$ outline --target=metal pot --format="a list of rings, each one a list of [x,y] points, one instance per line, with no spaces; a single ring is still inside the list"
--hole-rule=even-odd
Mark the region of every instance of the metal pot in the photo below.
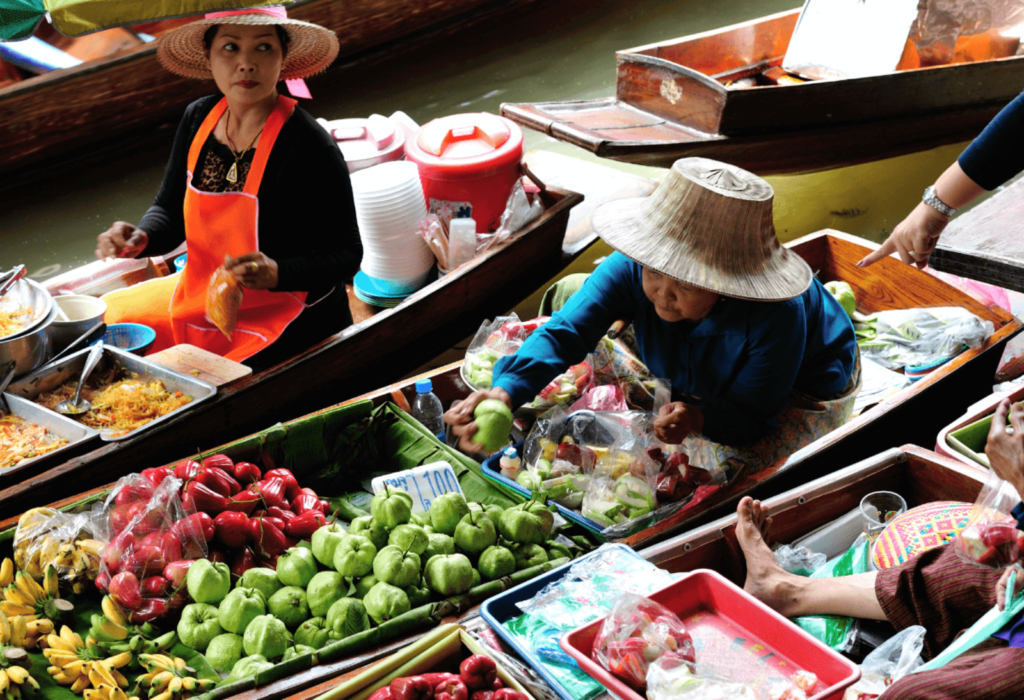
[[[57,312],[51,303],[49,315],[35,327],[33,331],[16,335],[10,338],[0,340],[0,365],[12,359],[16,363],[15,376],[19,376],[32,371],[44,364],[51,354],[52,346],[50,336],[52,323],[57,317]]]
[[[50,293],[35,281],[23,277],[14,286],[4,297],[2,301],[5,308],[13,306],[14,308],[25,307],[32,309],[32,313],[28,320],[28,324],[22,329],[15,333],[5,337],[1,340],[11,340],[32,334],[45,322],[54,310],[54,300]]]

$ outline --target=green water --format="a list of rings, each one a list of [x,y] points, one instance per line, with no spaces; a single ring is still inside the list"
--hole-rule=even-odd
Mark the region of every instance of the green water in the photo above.
[[[315,116],[332,119],[403,110],[419,122],[461,111],[497,111],[502,102],[592,98],[614,93],[616,50],[706,30],[795,7],[794,0],[646,0],[637,3],[618,0],[561,1],[541,0],[526,8],[481,22],[453,36],[437,38],[372,63],[342,67],[309,82],[315,100],[302,105]],[[98,153],[96,160],[58,174],[42,184],[0,192],[0,268],[23,262],[35,278],[42,279],[92,260],[96,236],[117,220],[137,222],[150,204],[160,183],[174,131],[162,129],[150,142],[123,152]],[[584,158],[583,151],[528,130],[525,148],[554,150]]]

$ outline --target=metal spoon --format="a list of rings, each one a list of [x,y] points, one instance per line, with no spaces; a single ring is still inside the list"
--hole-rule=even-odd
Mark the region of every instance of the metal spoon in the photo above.
[[[54,407],[55,411],[64,415],[75,416],[87,413],[91,408],[91,404],[86,400],[81,399],[81,393],[85,382],[102,357],[104,347],[103,343],[93,346],[86,360],[73,400],[63,400]]]

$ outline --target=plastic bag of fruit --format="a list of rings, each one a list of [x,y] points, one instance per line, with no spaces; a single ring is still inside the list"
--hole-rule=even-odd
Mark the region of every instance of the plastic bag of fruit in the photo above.
[[[609,614],[605,619],[594,641],[592,658],[617,677],[638,690],[646,685],[648,669],[657,660],[662,659],[664,664],[684,664],[693,669],[697,659],[691,637],[678,617],[665,607],[645,597],[630,593],[623,593],[616,600]]]
[[[545,323],[550,317],[540,317],[524,322],[514,313],[508,316],[497,317],[494,321],[484,321],[471,342],[467,350],[462,372],[472,388],[479,390],[490,388],[494,367],[498,360],[507,355],[514,354],[530,335],[535,330]]]
[[[954,542],[958,556],[967,562],[991,568],[1004,568],[1012,565],[1019,560],[1024,543],[1024,534],[1017,529],[1017,521],[1010,513],[1020,501],[1020,497],[1012,485],[998,477],[994,471],[990,471],[971,513],[967,527],[961,532]]]
[[[44,507],[27,510],[20,518],[13,540],[14,562],[20,570],[25,571],[38,581],[43,579],[44,571],[50,566],[54,567],[61,581],[66,582],[75,594],[83,593],[99,575],[101,563],[101,553],[106,541],[93,535],[93,517],[89,513],[69,514],[52,508]]]
[[[681,661],[674,656],[666,655],[651,664],[647,673],[647,700],[762,700],[750,685],[706,675],[697,675],[690,664]]]
[[[147,469],[141,474],[131,474],[119,480],[103,505],[102,512],[108,543],[104,550],[100,574],[96,582],[98,588],[108,593],[128,611],[135,623],[159,619],[185,601],[180,591],[189,563],[207,556],[207,541],[213,523],[203,523],[209,516],[184,507],[179,496],[182,481],[174,476],[168,468]]]

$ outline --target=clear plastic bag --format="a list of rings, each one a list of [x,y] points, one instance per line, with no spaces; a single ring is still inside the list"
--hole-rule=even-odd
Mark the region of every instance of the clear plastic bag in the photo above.
[[[550,625],[563,631],[569,631],[608,614],[615,601],[623,591],[639,595],[647,595],[672,583],[672,576],[618,544],[604,544],[592,553],[576,561],[561,579],[547,585],[530,599],[517,603],[517,607]]]
[[[490,388],[495,364],[506,355],[514,354],[530,335],[535,330],[548,321],[550,317],[539,317],[523,323],[516,314],[512,313],[508,316],[497,317],[494,321],[484,321],[476,333],[467,350],[463,371],[472,388],[481,390]]]
[[[606,336],[601,340],[589,359],[594,372],[594,385],[599,386],[615,386],[619,388],[630,409],[654,413],[671,400],[671,386],[666,380],[656,378],[621,338],[613,340]]]
[[[896,634],[868,655],[861,666],[861,678],[846,690],[843,700],[867,700],[878,697],[894,682],[913,672],[923,663],[920,655],[923,648],[926,631],[922,626],[911,626]]]
[[[805,547],[785,545],[781,545],[774,550],[775,557],[779,564],[785,571],[803,576],[809,576],[824,566],[828,559],[826,555],[822,553],[813,552]]]
[[[100,575],[96,585],[105,592],[109,592],[140,621],[149,621],[160,618],[184,602],[184,596],[176,591],[174,582],[164,576],[168,565],[177,562],[188,562],[206,557],[208,551],[206,537],[194,512],[184,507],[179,496],[182,481],[174,477],[164,478],[158,486],[139,474],[131,474],[119,480],[103,505],[101,512],[109,544],[104,549]]]
[[[652,663],[647,673],[647,700],[759,700],[758,694],[747,684],[701,675],[695,675],[689,665],[672,658],[666,661],[664,657]]]
[[[961,353],[965,347],[972,347],[981,343],[994,332],[994,323],[982,320],[961,307],[938,307],[883,311],[871,315],[856,324],[859,345],[862,355],[890,369],[928,364],[953,357]]]
[[[624,593],[617,598],[609,614],[605,619],[594,641],[592,658],[617,677],[635,688],[646,686],[647,672],[651,664],[661,658],[665,667],[686,664],[692,669],[697,659],[691,637],[678,617],[665,607],[645,597],[630,593]]]
[[[209,281],[205,309],[206,315],[209,319],[230,341],[237,324],[237,320],[243,297],[243,291],[234,273],[221,266],[213,272]]]
[[[497,246],[509,239],[515,234],[540,217],[545,211],[539,197],[534,197],[532,202],[527,194],[521,178],[516,180],[511,191],[497,229],[493,234],[478,234],[476,251],[477,255]]]
[[[1010,514],[1020,501],[1020,496],[1012,485],[998,477],[994,471],[989,471],[986,481],[974,505],[967,526],[954,541],[953,545],[958,556],[966,562],[997,569],[1009,567],[1019,560],[1024,542],[1024,534],[1017,529],[1017,520]]]
[[[26,572],[38,581],[42,580],[47,567],[53,566],[61,580],[76,594],[83,593],[98,576],[101,563],[101,553],[105,543],[104,539],[95,537],[93,533],[93,519],[90,513],[69,514],[45,507],[32,509],[21,515],[13,540],[14,561],[18,569]]]
[[[546,385],[535,398],[525,405],[527,409],[542,411],[561,405],[567,405],[577,397],[583,394],[594,385],[594,377],[592,367],[592,359],[589,354],[587,360],[569,368]]]

